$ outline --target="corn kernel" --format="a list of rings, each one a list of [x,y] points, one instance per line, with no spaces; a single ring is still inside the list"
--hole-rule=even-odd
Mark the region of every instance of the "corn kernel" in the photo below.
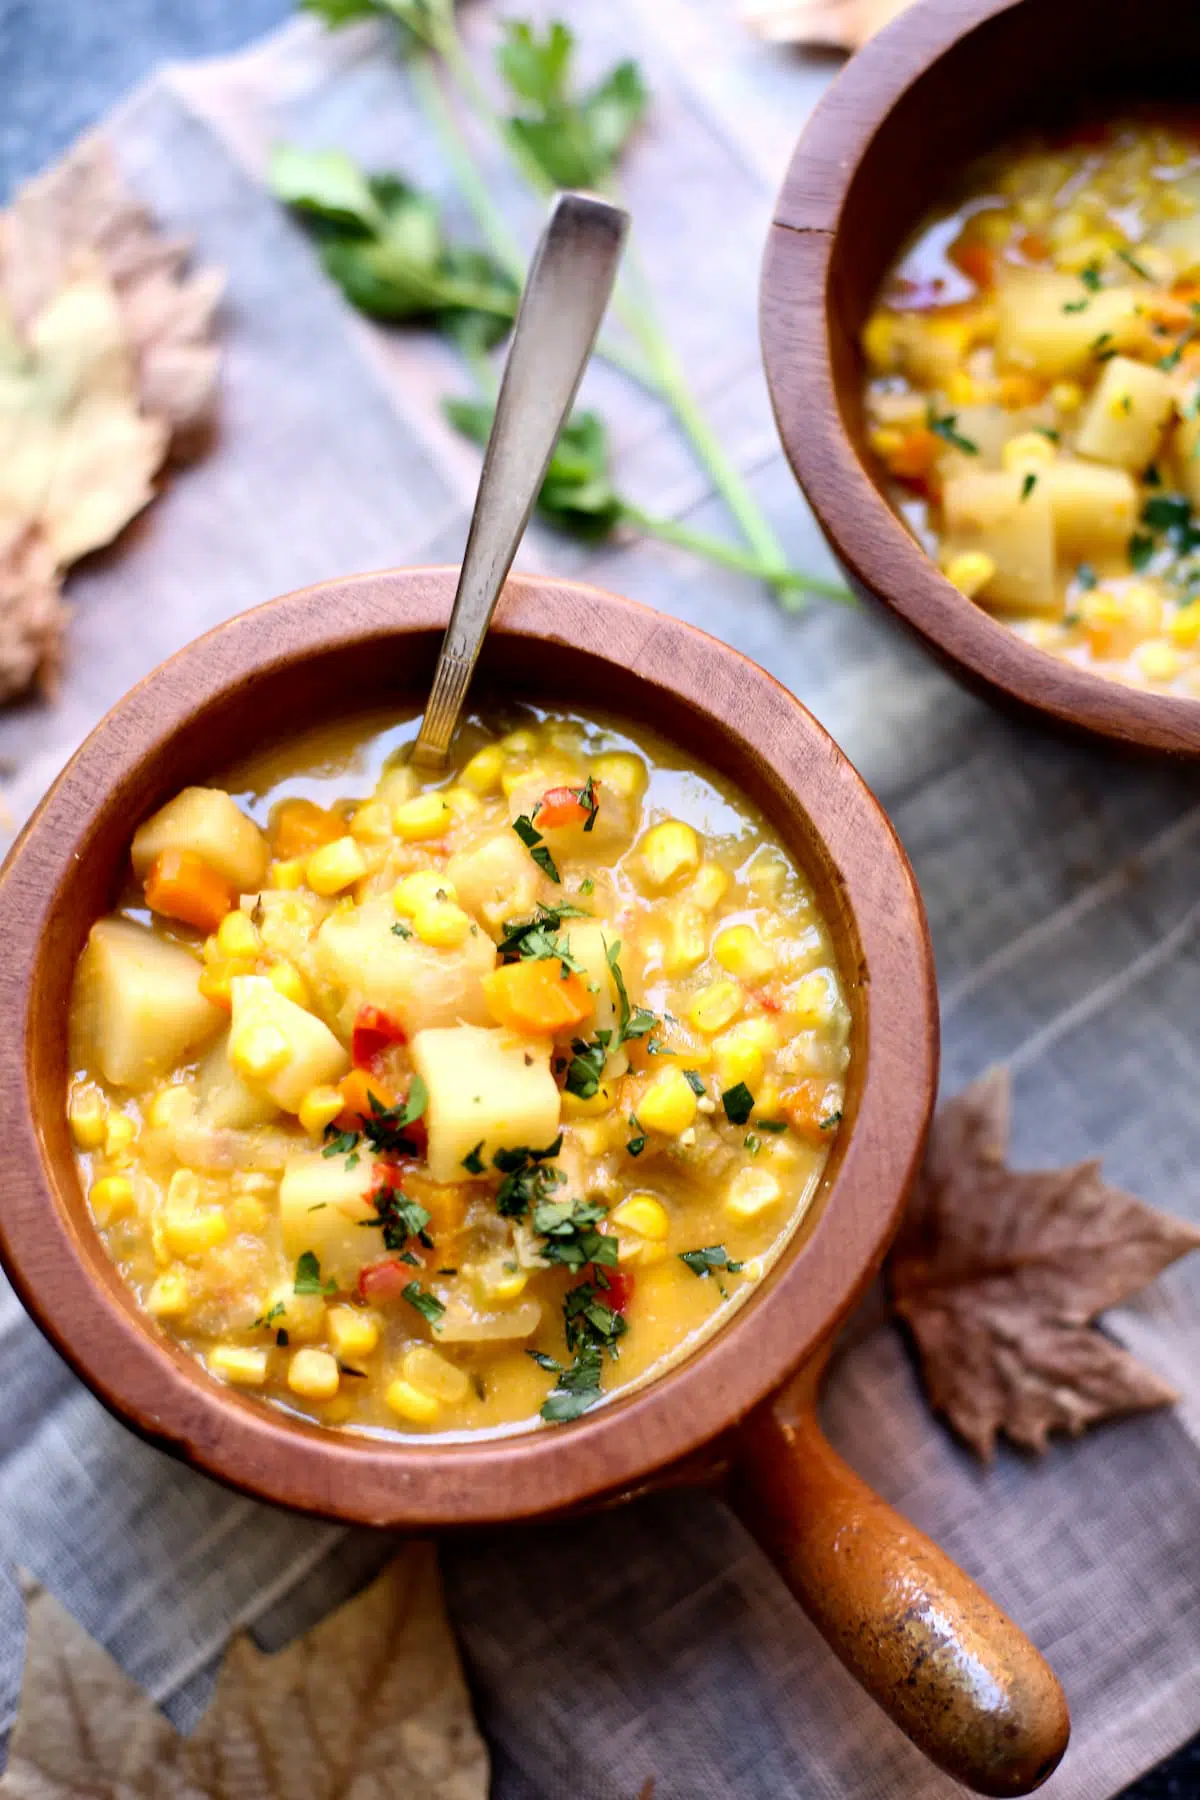
[[[1005,443],[1001,452],[1003,468],[1008,471],[1024,472],[1045,466],[1054,460],[1055,450],[1054,443],[1039,432],[1024,432],[1016,435]]]
[[[211,1372],[236,1385],[260,1386],[265,1383],[267,1376],[267,1352],[260,1348],[219,1345],[206,1355],[206,1365]]]
[[[459,779],[462,784],[478,795],[485,795],[497,790],[504,763],[504,753],[499,744],[490,744],[483,747],[472,756],[462,770]]]
[[[754,1117],[759,1120],[777,1120],[782,1114],[782,1095],[777,1085],[772,1082],[763,1082],[756,1092],[754,1111]]]
[[[662,890],[695,872],[700,864],[700,845],[695,831],[688,825],[676,820],[667,820],[651,828],[642,839],[640,847],[641,864],[646,878],[652,887]]]
[[[319,1349],[301,1348],[290,1357],[286,1383],[292,1392],[310,1399],[328,1399],[338,1391],[340,1374],[336,1360],[330,1353]]]
[[[194,1097],[188,1088],[179,1083],[160,1088],[155,1094],[147,1110],[147,1121],[154,1129],[167,1129],[179,1123],[192,1112],[194,1104]]]
[[[462,944],[471,930],[472,921],[464,910],[452,902],[434,902],[419,908],[413,916],[413,928],[418,938],[424,943],[434,948],[453,949]]]
[[[162,1219],[164,1236],[168,1248],[175,1256],[182,1257],[201,1253],[222,1243],[228,1237],[229,1225],[225,1213],[217,1208],[193,1209],[187,1206],[173,1205],[169,1195]]]
[[[110,1157],[118,1157],[128,1150],[132,1144],[136,1135],[136,1127],[134,1121],[118,1111],[110,1111],[106,1121],[104,1145],[105,1154]]]
[[[1082,387],[1075,381],[1061,381],[1053,384],[1049,391],[1050,402],[1060,414],[1069,414],[1078,411],[1083,403],[1084,395]]]
[[[78,1097],[72,1096],[68,1110],[69,1123],[76,1145],[83,1150],[96,1150],[105,1142],[108,1110],[102,1098],[96,1094],[81,1093]]]
[[[870,446],[884,461],[889,461],[902,451],[905,443],[906,434],[896,426],[884,425],[873,428],[869,435]]]
[[[268,977],[276,991],[299,1006],[308,1008],[310,1002],[309,989],[302,974],[293,962],[285,958],[280,958],[272,963],[267,971]]]
[[[134,1189],[131,1181],[122,1175],[105,1176],[93,1183],[89,1191],[89,1200],[95,1220],[102,1227],[134,1207]]]
[[[453,883],[434,869],[422,869],[405,875],[392,890],[393,907],[401,917],[413,917],[422,908],[436,903],[457,901],[457,893]]]
[[[591,764],[591,777],[610,793],[625,799],[637,800],[643,794],[648,782],[647,768],[642,758],[630,752],[610,752],[595,758]]]
[[[385,842],[392,836],[392,808],[383,800],[370,800],[356,808],[349,826],[350,835],[358,842],[376,844]]]
[[[338,1087],[326,1085],[312,1088],[304,1097],[298,1109],[298,1119],[303,1129],[311,1135],[319,1137],[343,1109],[343,1097]]]
[[[951,584],[967,598],[973,599],[983,590],[996,574],[997,565],[992,557],[983,551],[969,551],[952,556],[949,560],[944,571]]]
[[[877,374],[888,374],[898,365],[898,335],[895,320],[885,313],[876,311],[868,320],[862,332],[862,348],[872,371]]]
[[[634,1233],[641,1237],[657,1242],[665,1241],[669,1232],[669,1219],[666,1211],[659,1200],[650,1194],[638,1192],[631,1195],[617,1206],[612,1215],[613,1222],[620,1230]]]
[[[404,1378],[396,1378],[387,1386],[384,1398],[389,1408],[406,1421],[417,1424],[430,1424],[436,1419],[440,1410],[440,1404],[436,1397],[417,1388]]]
[[[217,947],[224,956],[253,959],[257,956],[259,948],[259,938],[257,930],[249,917],[243,912],[235,908],[226,914],[219,925],[216,935]]]
[[[444,791],[444,799],[455,818],[460,820],[478,814],[482,809],[482,801],[469,787],[455,785]]]
[[[272,1215],[265,1201],[256,1195],[247,1193],[231,1198],[226,1209],[226,1215],[231,1229],[235,1234],[246,1233],[261,1235],[266,1228]]]
[[[708,953],[708,934],[704,917],[699,908],[689,903],[680,903],[672,908],[668,923],[667,936],[663,954],[663,969],[668,976],[675,977],[689,973],[704,961]]]
[[[765,902],[777,902],[783,893],[788,873],[788,866],[778,852],[767,849],[755,855],[746,874],[747,883],[758,900]]]
[[[788,1010],[800,1029],[812,1029],[827,1023],[833,1016],[836,1003],[835,991],[831,979],[825,971],[816,971],[800,979],[787,997]]]
[[[643,1095],[637,1107],[637,1117],[644,1128],[677,1136],[693,1124],[697,1110],[697,1097],[681,1071],[675,1067],[670,1067],[657,1076]]]
[[[726,928],[718,933],[713,944],[713,953],[719,963],[742,982],[755,982],[764,979],[775,967],[775,958],[752,925],[742,924]]]
[[[270,887],[277,890],[295,890],[303,886],[305,879],[305,865],[301,859],[293,858],[272,863],[269,870],[268,878]]]
[[[723,1030],[735,1020],[742,1009],[744,993],[739,983],[725,978],[713,983],[698,991],[691,999],[688,1009],[688,1021],[697,1029],[711,1035]]]
[[[266,1080],[283,1068],[290,1058],[291,1050],[287,1037],[277,1026],[264,1021],[243,1025],[241,1030],[230,1038],[228,1052],[230,1062],[239,1074],[249,1080]]]
[[[712,862],[703,862],[685,892],[685,898],[703,912],[712,912],[723,897],[729,886],[729,875],[720,865]]]
[[[528,1278],[526,1273],[507,1253],[490,1258],[472,1271],[473,1284],[481,1304],[506,1303],[517,1298],[525,1289]]]
[[[190,1305],[190,1291],[186,1275],[183,1271],[168,1271],[159,1275],[152,1284],[146,1296],[146,1307],[156,1318],[177,1317],[187,1312]]]
[[[325,1324],[330,1343],[340,1357],[364,1357],[374,1352],[379,1340],[379,1324],[371,1314],[348,1306],[335,1306],[328,1309]]]
[[[572,1119],[599,1117],[608,1112],[614,1104],[615,1097],[614,1090],[602,1081],[591,1096],[584,1098],[566,1089],[562,1095],[562,1113],[565,1118]]]
[[[742,1083],[756,1093],[765,1073],[765,1060],[762,1048],[744,1033],[744,1028],[739,1026],[715,1040],[713,1047],[717,1071],[722,1089],[726,1090]]]
[[[506,734],[500,741],[501,748],[511,757],[531,757],[539,747],[538,738],[534,731],[527,728],[518,728]]]
[[[307,883],[317,893],[324,896],[335,895],[350,887],[366,873],[368,865],[358,842],[351,835],[345,835],[313,852],[308,858],[305,866]]]
[[[407,1350],[401,1360],[401,1371],[403,1378],[417,1388],[443,1402],[452,1404],[465,1400],[470,1390],[470,1381],[466,1372],[427,1345],[414,1345]]]
[[[417,795],[396,807],[393,814],[393,824],[396,834],[405,841],[412,842],[430,840],[443,836],[453,822],[453,814],[442,793],[427,793]]]
[[[1149,680],[1166,681],[1173,679],[1183,666],[1178,651],[1165,641],[1159,639],[1149,641],[1141,645],[1136,654],[1136,659],[1142,672]]]
[[[738,1221],[750,1221],[779,1203],[782,1191],[779,1180],[767,1170],[757,1167],[741,1168],[731,1180],[725,1201],[725,1212]]]
[[[1200,640],[1200,600],[1194,600],[1178,610],[1167,624],[1167,632],[1172,642],[1180,648],[1194,648]]]

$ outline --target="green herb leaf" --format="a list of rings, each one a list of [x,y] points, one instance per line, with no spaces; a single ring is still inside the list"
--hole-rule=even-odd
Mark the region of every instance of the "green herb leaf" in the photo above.
[[[615,1236],[600,1233],[598,1226],[607,1218],[607,1208],[600,1202],[544,1199],[535,1203],[532,1215],[533,1231],[546,1240],[540,1251],[546,1261],[577,1270],[590,1263],[600,1266],[617,1266],[618,1244]]]
[[[719,1244],[679,1254],[679,1259],[699,1278],[709,1278],[713,1270],[719,1268],[731,1273],[740,1273],[744,1268],[744,1263],[730,1261],[725,1246]]]
[[[320,1295],[331,1294],[337,1291],[337,1283],[332,1280],[322,1282],[318,1257],[309,1249],[299,1255],[296,1264],[293,1287],[296,1295],[316,1294]]]
[[[485,1165],[480,1155],[483,1143],[482,1139],[462,1160],[461,1166],[472,1175],[481,1175],[484,1171]]]
[[[646,1136],[636,1115],[632,1112],[629,1116],[629,1124],[634,1134],[627,1142],[626,1149],[629,1155],[636,1158],[642,1153],[646,1145]]]
[[[1144,264],[1138,260],[1132,252],[1122,247],[1117,249],[1116,253],[1119,259],[1123,262],[1136,274],[1143,279],[1151,281],[1155,279]]]
[[[391,933],[403,939],[411,938],[413,934],[411,929],[407,925],[402,922],[397,922],[391,926]]]
[[[589,774],[587,781],[578,792],[577,797],[581,806],[585,808],[588,815],[583,825],[584,834],[592,832],[599,809],[599,801],[596,794],[594,778]]]
[[[531,1208],[551,1195],[554,1188],[566,1180],[561,1172],[548,1165],[561,1151],[562,1137],[561,1133],[551,1145],[538,1151],[524,1146],[494,1153],[493,1164],[503,1176],[495,1197],[497,1209],[501,1216],[520,1220],[527,1217]]]
[[[704,1097],[706,1093],[705,1083],[699,1072],[693,1069],[682,1069],[682,1073],[685,1080],[692,1091],[698,1098]]]
[[[1036,473],[1029,471],[1024,475],[1020,495],[1020,501],[1024,502],[1030,497],[1036,487],[1038,478]]]
[[[561,433],[538,495],[538,513],[546,522],[567,535],[593,544],[607,537],[622,515],[623,505],[611,481],[607,433],[602,420],[592,411],[575,412]],[[487,442],[494,410],[491,403],[452,399],[444,402],[445,415],[458,430],[482,446]]]
[[[549,1422],[567,1422],[581,1415],[602,1397],[600,1382],[602,1367],[602,1354],[598,1347],[588,1345],[581,1349],[570,1366],[565,1368],[543,1353],[531,1350],[527,1352],[542,1368],[557,1375],[557,1384],[541,1408],[541,1417]]]
[[[1087,297],[1062,303],[1061,311],[1065,314],[1076,314],[1081,313],[1087,309],[1090,303]]]
[[[756,1129],[776,1135],[781,1134],[787,1131],[788,1125],[786,1120],[759,1120]]]
[[[582,973],[582,966],[571,954],[568,940],[562,940],[556,934],[563,918],[588,918],[590,913],[565,902],[551,907],[538,904],[534,919],[507,922],[505,934],[498,947],[501,958],[506,961],[518,959],[559,959],[566,969]]]
[[[1102,285],[1102,281],[1099,267],[1095,264],[1090,264],[1080,272],[1080,279],[1087,290],[1092,293],[1099,291]]]
[[[1041,425],[1033,426],[1033,429],[1052,443],[1056,444],[1061,441],[1061,435],[1059,431],[1052,427]]]
[[[624,1042],[646,1036],[657,1028],[659,1021],[653,1013],[642,1007],[632,1009],[619,961],[621,942],[617,939],[611,944],[604,940],[606,958],[617,990],[619,1007],[618,1028],[613,1048],[619,1048]]]
[[[409,1239],[415,1236],[425,1248],[433,1249],[433,1240],[426,1229],[431,1219],[429,1211],[418,1202],[409,1198],[399,1189],[384,1181],[369,1197],[377,1217],[359,1222],[366,1228],[382,1228],[383,1245],[388,1249],[399,1252],[405,1250]]]
[[[937,416],[931,410],[928,420],[929,429],[944,441],[960,451],[970,455],[979,455],[979,448],[977,444],[957,431],[956,426],[957,414]]]
[[[730,1122],[736,1125],[745,1124],[750,1117],[754,1104],[754,1097],[744,1082],[739,1082],[733,1087],[723,1092],[721,1098],[726,1116]]]
[[[426,1084],[419,1074],[414,1074],[411,1079],[410,1086],[397,1123],[402,1128],[422,1117],[427,1107],[428,1095]],[[370,1096],[373,1111],[377,1109],[374,1096]],[[381,1113],[387,1110],[380,1108]]]
[[[558,187],[602,187],[610,176],[620,154],[644,114],[649,99],[636,64],[629,60],[616,65],[590,90],[574,95],[571,86],[573,35],[563,23],[554,21],[540,37],[532,24],[509,21],[497,57],[498,68],[519,109],[508,121],[508,131],[519,152],[535,164],[545,180]]]
[[[528,815],[521,815],[512,822],[512,828],[529,850],[532,858],[554,883],[561,883],[561,878],[550,851]]]
[[[434,1295],[424,1290],[419,1282],[414,1280],[402,1290],[401,1297],[417,1310],[431,1326],[436,1326],[446,1309],[443,1303]]]
[[[1128,548],[1129,561],[1133,570],[1139,571],[1145,568],[1155,553],[1155,541],[1152,535],[1134,532],[1129,541]]]
[[[286,1310],[285,1303],[281,1301],[277,1301],[263,1314],[255,1318],[252,1323],[253,1327],[270,1327],[276,1319],[283,1315]]]
[[[818,1127],[822,1132],[834,1130],[842,1122],[843,1112],[839,1109],[819,1119]]]
[[[598,1032],[595,1041],[574,1040],[572,1044],[573,1057],[566,1071],[565,1090],[581,1099],[591,1099],[598,1090],[607,1059],[610,1031]]]

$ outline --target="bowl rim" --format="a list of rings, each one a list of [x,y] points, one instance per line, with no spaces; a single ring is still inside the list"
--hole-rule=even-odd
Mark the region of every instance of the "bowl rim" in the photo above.
[[[926,74],[992,19],[1036,4],[1036,0],[916,0],[853,56],[818,103],[796,143],[775,207],[764,255],[760,289],[760,333],[768,386],[785,454],[829,544],[862,595],[877,599],[969,685],[1064,725],[1130,746],[1190,756],[1200,755],[1200,699],[1150,693],[1057,659],[1027,642],[955,589],[912,537],[877,486],[843,422],[829,324],[835,308],[840,223],[859,171],[894,108]]]
[[[377,1440],[299,1421],[216,1381],[140,1310],[92,1228],[72,1165],[60,1181],[53,1168],[51,1136],[66,1144],[65,1118],[38,1088],[37,1007],[61,1031],[72,961],[46,928],[97,830],[105,792],[115,807],[130,779],[146,779],[163,746],[216,702],[243,704],[257,679],[273,679],[325,652],[367,657],[404,639],[436,642],[448,618],[457,571],[419,568],[347,577],[293,593],[233,618],[186,646],[144,679],[99,722],[45,796],[0,869],[0,931],[10,951],[0,971],[0,1089],[14,1101],[12,1123],[0,1137],[0,1259],[34,1321],[103,1403],[144,1437],[248,1494],[344,1522],[410,1527],[491,1522],[532,1516],[624,1490],[698,1450],[770,1393],[847,1312],[882,1258],[922,1152],[936,1089],[937,1009],[931,946],[915,879],[889,821],[857,773],[801,703],[757,665],[694,627],[593,587],[518,576],[508,583],[493,630],[501,641],[575,647],[593,664],[630,670],[648,695],[674,696],[704,725],[758,758],[780,797],[802,785],[790,822],[793,842],[801,823],[826,846],[827,868],[858,941],[860,968],[844,970],[861,1008],[860,1084],[853,1127],[837,1145],[825,1205],[753,1296],[711,1340],[662,1376],[570,1424],[507,1437],[452,1443]]]

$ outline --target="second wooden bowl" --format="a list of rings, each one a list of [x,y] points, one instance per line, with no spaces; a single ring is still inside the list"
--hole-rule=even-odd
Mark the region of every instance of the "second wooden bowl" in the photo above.
[[[1113,106],[1154,99],[1194,101],[1194,72],[1200,57],[1200,6],[1135,6],[1130,0],[918,0],[852,59],[818,106],[798,143],[779,197],[766,248],[761,290],[761,330],[769,386],[786,454],[827,538],[859,592],[879,600],[962,678],[995,698],[1057,724],[1153,751],[1200,756],[1200,700],[1144,692],[1060,661],[1025,642],[952,587],[911,536],[886,500],[865,435],[858,336],[886,272],[913,229],[966,162],[1029,126],[1053,126],[1084,101]]]
[[[916,1743],[960,1778],[991,1794],[1025,1793],[1048,1774],[1066,1745],[1066,1710],[1055,1678],[1019,1630],[933,1545],[866,1489],[825,1442],[815,1420],[816,1386],[824,1348],[883,1256],[920,1157],[936,1087],[937,1029],[931,950],[911,871],[883,813],[831,740],[794,698],[755,665],[692,628],[591,588],[511,581],[482,657],[476,686],[551,704],[612,709],[645,720],[728,775],[762,808],[813,882],[833,935],[854,1019],[846,1117],[813,1207],[761,1289],[713,1339],[659,1378],[568,1425],[450,1443],[326,1430],[219,1384],[137,1306],[94,1230],[77,1174],[66,1118],[66,1019],[74,965],[91,923],[113,903],[126,869],[133,826],[180,787],[306,725],[384,704],[421,703],[451,604],[455,572],[414,570],[353,578],[291,595],[219,627],[156,670],[101,722],[48,794],[0,873],[0,1080],[6,1123],[0,1138],[0,1255],[26,1307],[68,1361],[117,1415],[153,1442],[256,1497],[352,1522],[419,1529],[523,1519],[626,1496],[650,1483],[730,1470],[737,1505],[841,1657]]]

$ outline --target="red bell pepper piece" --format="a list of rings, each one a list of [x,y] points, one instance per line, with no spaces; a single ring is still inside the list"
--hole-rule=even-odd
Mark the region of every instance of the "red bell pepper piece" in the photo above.
[[[404,1045],[407,1041],[407,1035],[402,1027],[383,1010],[369,1004],[360,1008],[355,1020],[352,1033],[352,1058],[355,1066],[373,1069],[377,1061],[387,1049],[394,1045]]]
[[[357,1288],[362,1299],[374,1302],[388,1301],[400,1298],[405,1288],[416,1278],[419,1270],[395,1257],[366,1265],[360,1272]]]

